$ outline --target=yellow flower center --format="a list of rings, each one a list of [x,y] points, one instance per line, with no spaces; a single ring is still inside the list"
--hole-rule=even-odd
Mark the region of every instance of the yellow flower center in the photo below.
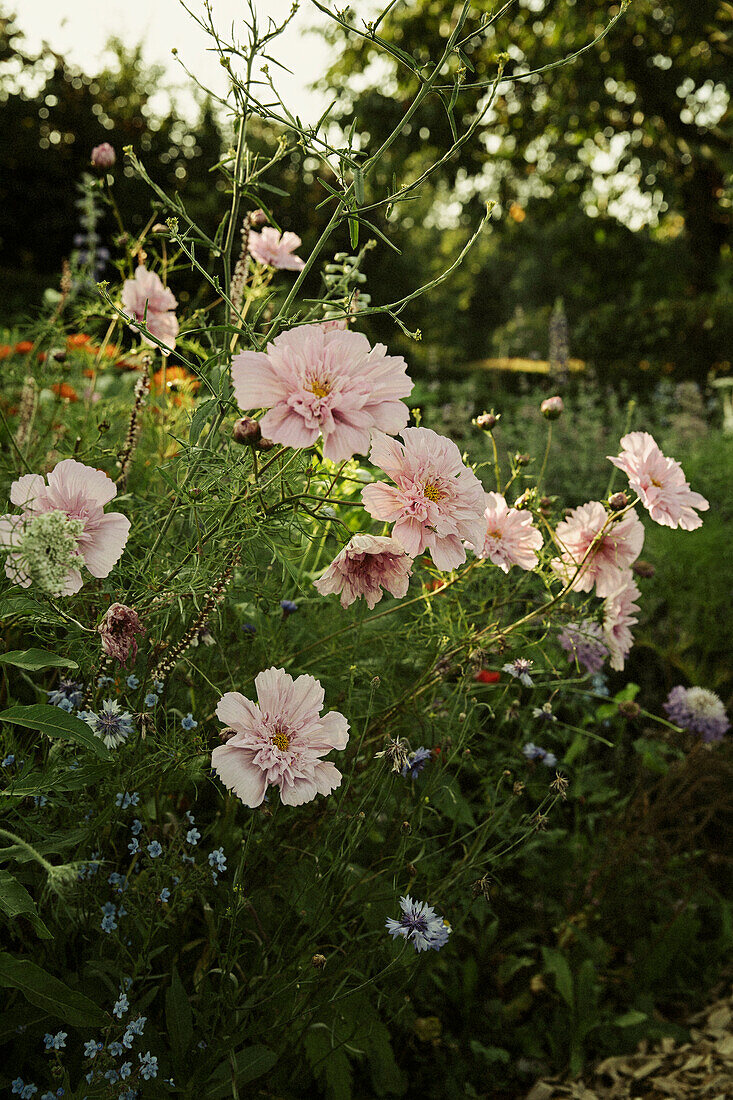
[[[651,478],[651,483],[656,487],[661,487],[662,483],[654,478]]]
[[[502,532],[497,529],[487,531],[488,536],[492,538],[497,540],[501,540],[502,536]]]
[[[431,501],[436,503],[443,499],[444,495],[435,484],[429,483],[424,485],[423,492],[425,497]]]
[[[290,743],[290,739],[287,733],[284,730],[277,728],[271,739],[271,743],[281,751],[286,751],[288,748]]]
[[[308,388],[315,396],[322,398],[328,395],[331,390],[330,381],[314,378],[309,381]]]

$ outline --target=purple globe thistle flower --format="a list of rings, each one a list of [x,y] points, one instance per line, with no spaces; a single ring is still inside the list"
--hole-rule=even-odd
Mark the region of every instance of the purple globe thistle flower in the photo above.
[[[283,619],[298,611],[298,606],[296,602],[288,599],[284,599],[280,601],[280,605],[283,612]]]
[[[386,927],[390,935],[394,938],[400,936],[412,942],[417,953],[430,949],[439,950],[447,941],[451,930],[450,925],[427,904],[413,899],[408,895],[400,898],[401,918],[387,918]]]
[[[117,700],[109,699],[104,701],[101,710],[97,713],[89,711],[80,712],[78,716],[91,727],[96,736],[102,739],[107,748],[114,748],[125,742],[130,734],[134,732],[134,726],[131,713],[122,710]]]
[[[699,687],[685,688],[679,684],[671,690],[663,706],[671,722],[690,732],[699,734],[704,742],[716,742],[722,740],[730,725],[724,706],[718,695],[707,689]]]
[[[401,769],[401,774],[403,778],[416,779],[421,772],[432,757],[432,751],[420,745],[415,751],[410,753],[406,762]]]
[[[579,623],[568,623],[558,637],[559,642],[563,649],[567,651],[571,661],[575,660],[589,672],[594,674],[600,671],[609,653],[608,648],[603,639],[603,631],[600,624],[590,619],[586,619]]]

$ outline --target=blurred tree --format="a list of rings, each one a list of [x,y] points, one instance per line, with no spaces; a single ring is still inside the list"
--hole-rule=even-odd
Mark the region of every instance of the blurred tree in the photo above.
[[[473,284],[460,281],[462,304],[472,314],[462,352],[474,355],[500,320],[506,322],[518,304],[549,310],[559,295],[567,302],[575,351],[605,361],[631,353],[663,360],[691,352],[698,372],[723,356],[731,333],[719,292],[729,274],[731,115],[727,80],[730,72],[732,5],[724,0],[636,0],[605,37],[566,66],[535,72],[590,44],[620,8],[603,0],[519,0],[488,25],[487,15],[501,6],[479,0],[471,7],[476,16],[463,38],[462,59],[444,67],[444,95],[429,98],[373,181],[371,198],[385,194],[395,173],[398,184],[415,177],[428,160],[452,141],[448,106],[459,134],[468,106],[486,95],[501,56],[506,58],[503,76],[477,135],[453,153],[418,201],[400,208],[392,232],[410,260],[417,245],[423,256],[435,256],[443,227],[474,223],[485,200],[498,199],[502,216],[472,262]],[[369,38],[338,27],[330,33],[339,46],[339,58],[328,77],[342,88],[338,110],[343,126],[357,118],[363,149],[375,149],[417,95],[418,80],[396,60],[375,62],[375,47]],[[378,35],[425,66],[443,50],[460,6],[436,0],[396,5],[379,25]],[[621,331],[634,337],[625,352],[617,336],[621,311]],[[436,313],[443,325],[450,303]]]

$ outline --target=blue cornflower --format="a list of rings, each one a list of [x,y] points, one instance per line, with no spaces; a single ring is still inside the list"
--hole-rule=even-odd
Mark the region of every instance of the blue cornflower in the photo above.
[[[162,847],[158,841],[153,841],[147,846],[147,850],[149,854],[152,859],[158,858],[162,853],[163,850]]]
[[[119,1080],[119,1074],[116,1069],[110,1068],[103,1075],[106,1080],[107,1080],[112,1084],[116,1084]]]
[[[117,700],[108,699],[103,702],[100,712],[84,711],[79,711],[79,717],[89,725],[93,731],[104,743],[107,748],[114,748],[124,743],[130,734],[135,732],[131,714],[121,708]]]
[[[83,695],[84,687],[83,683],[65,679],[60,679],[56,688],[47,692],[48,701],[50,705],[59,706],[63,704],[69,704],[62,709],[72,709],[81,705]]]
[[[133,1035],[142,1036],[144,1032],[144,1028],[148,1018],[142,1015],[135,1020],[130,1022],[127,1030],[133,1034]]]
[[[431,750],[421,746],[409,754],[407,761],[403,766],[401,770],[401,774],[403,778],[409,777],[414,780],[420,773],[431,759],[432,755]]]
[[[115,797],[116,806],[124,810],[131,806],[137,806],[139,803],[139,792],[118,792]]]
[[[84,1044],[84,1057],[91,1059],[95,1058],[97,1054],[103,1050],[103,1045],[100,1041],[90,1040]]]
[[[297,612],[299,606],[294,601],[286,599],[280,600],[280,605],[283,611],[283,617],[286,618],[291,614]]]
[[[425,903],[414,900],[409,895],[400,898],[401,918],[388,918],[385,926],[394,939],[399,935],[411,941],[417,953],[430,949],[439,950],[447,941],[451,930],[449,924]]]
[[[548,767],[554,767],[557,763],[557,759],[554,754],[531,742],[524,744],[522,751],[526,758],[531,761],[539,761]]]
[[[148,1050],[144,1056],[140,1054],[138,1056],[140,1063],[140,1075],[146,1080],[156,1078],[158,1071],[157,1057],[152,1055]]]
[[[122,992],[113,1007],[113,1015],[120,1020],[124,1014],[129,1010],[129,1001],[127,995]]]
[[[128,851],[133,855],[137,853],[140,849],[139,840],[134,836],[128,845]]]
[[[123,893],[127,886],[125,876],[118,872],[112,872],[108,877],[107,881],[109,885],[113,886],[118,893]]]
[[[198,844],[199,839],[201,838],[201,834],[197,828],[191,828],[187,833],[186,838],[186,842],[194,846]]]
[[[249,623],[244,623],[241,628],[243,632],[253,635],[257,633],[256,628],[253,624]]]
[[[222,872],[226,871],[227,865],[226,857],[222,847],[211,852],[208,857],[208,861],[212,869]]]
[[[108,1050],[109,1054],[114,1057],[118,1057],[123,1054],[124,1048],[121,1043],[115,1041],[109,1045]]]
[[[55,1036],[48,1033],[44,1036],[45,1047],[46,1051],[52,1050],[60,1050],[65,1049],[66,1043],[67,1033],[63,1031],[59,1031]]]
[[[101,927],[104,932],[109,934],[118,927],[118,926],[115,920],[116,908],[112,903],[106,903],[103,909],[103,918],[101,922]]]
[[[9,767],[15,762],[15,758],[14,754],[10,753],[3,759],[0,765],[4,768]]]
[[[170,889],[165,887],[160,892],[158,900],[164,904],[168,902],[170,898]]]
[[[150,708],[154,707],[157,703],[159,698],[157,694],[153,693],[148,693],[145,697],[144,703],[146,707]]]
[[[126,680],[127,686],[133,690],[139,687],[140,682],[137,676],[132,673]]]
[[[191,730],[197,727],[198,723],[194,719],[192,713],[189,712],[181,721],[181,725],[184,730]]]
[[[25,1085],[20,1094],[22,1100],[32,1100],[33,1097],[38,1090],[36,1085],[30,1083]]]
[[[116,905],[111,902],[106,902],[102,908],[102,911],[105,916],[114,916],[116,912]]]
[[[138,819],[134,819],[130,827],[130,830],[133,836],[138,836],[142,829],[142,822]]]
[[[97,688],[114,683],[114,678],[110,676],[104,675],[100,675],[97,680]]]
[[[119,1070],[121,1079],[127,1079],[131,1075],[132,1069],[132,1062],[128,1061],[122,1063]]]
[[[57,704],[59,708],[68,713],[70,713],[73,711],[74,707],[73,703],[68,699],[63,699]]]
[[[503,665],[503,671],[520,680],[521,683],[528,687],[532,687],[534,683],[530,674],[533,664],[532,659],[520,658],[516,658],[513,662]]]
[[[164,689],[164,685],[163,681],[154,681],[154,688],[158,694],[162,693]]]

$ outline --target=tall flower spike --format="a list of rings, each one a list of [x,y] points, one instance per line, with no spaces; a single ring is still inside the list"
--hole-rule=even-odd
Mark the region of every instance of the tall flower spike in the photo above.
[[[378,429],[394,435],[407,424],[409,412],[401,399],[410,395],[413,385],[406,372],[406,363],[402,357],[388,356],[384,345],[371,346],[364,335],[320,324],[306,324],[282,334],[267,346],[267,353],[244,351],[235,356],[232,363],[232,380],[238,405],[243,410],[262,408],[270,409],[260,421],[262,436],[282,445],[299,448],[311,447],[322,435],[324,457],[334,461],[342,461],[368,452],[371,430]]]
[[[427,549],[439,570],[452,570],[467,560],[463,540],[475,546],[483,545],[485,534],[485,493],[478,478],[462,461],[458,447],[450,440],[427,428],[407,428],[402,433],[402,443],[380,432],[374,432],[370,458],[372,462],[392,478],[394,486],[381,482],[366,486],[362,492],[365,509],[375,518],[394,524],[392,534],[413,559]]]

